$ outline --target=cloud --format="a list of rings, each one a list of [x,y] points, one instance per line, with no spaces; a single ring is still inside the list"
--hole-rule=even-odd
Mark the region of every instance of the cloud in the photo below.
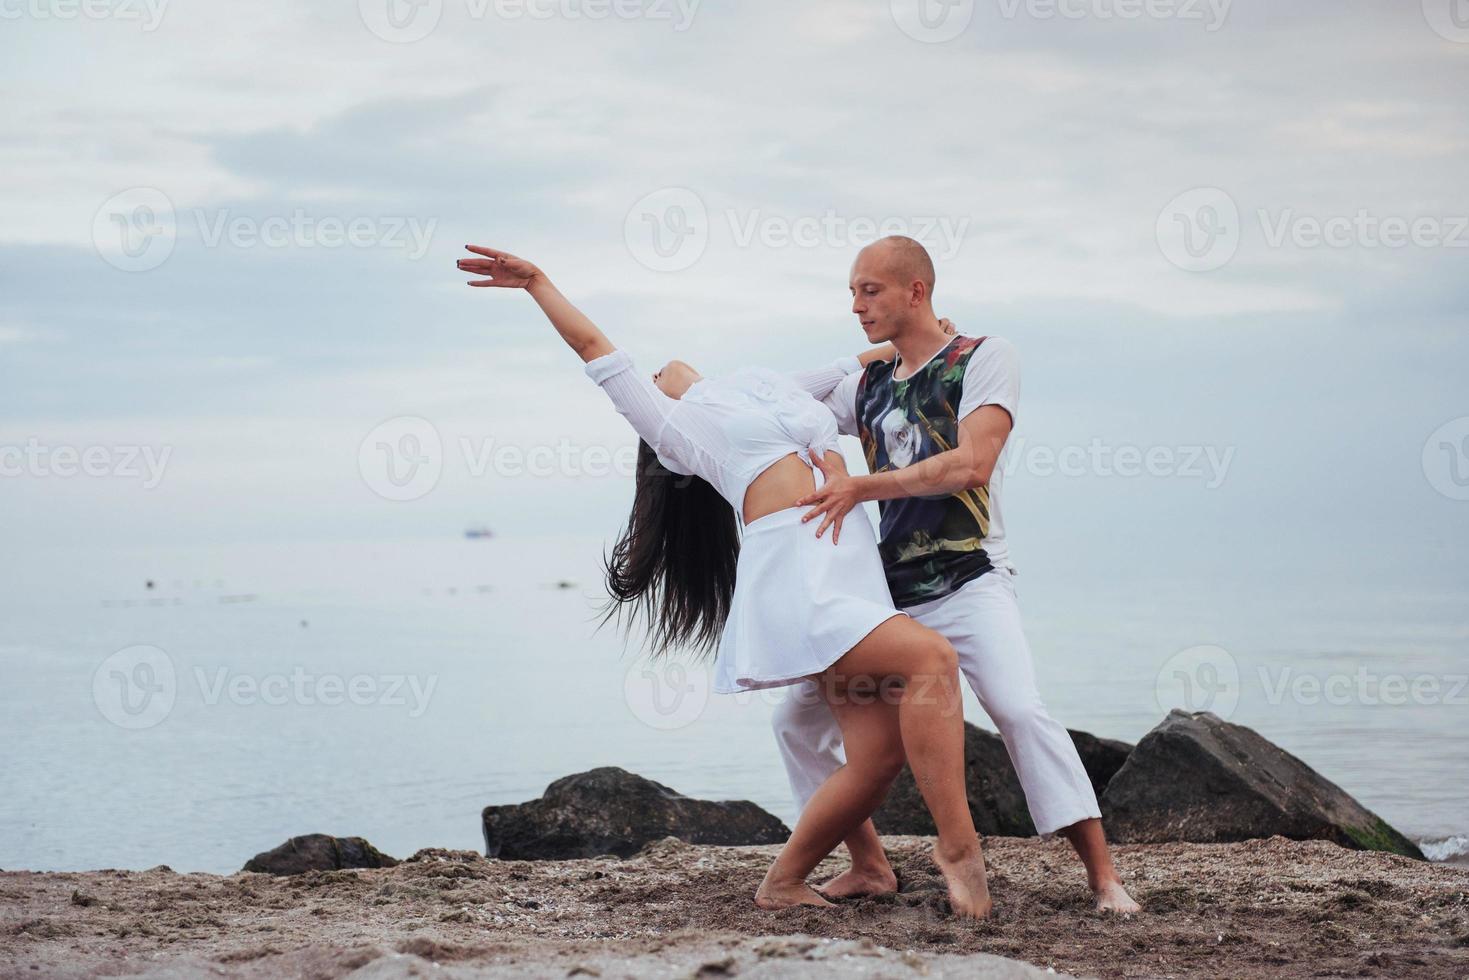
[[[925,44],[903,35],[885,3],[701,4],[686,31],[652,19],[473,17],[471,4],[446,0],[440,25],[420,42],[395,45],[369,32],[355,5],[272,1],[250,7],[170,4],[155,32],[129,23],[8,21],[7,97],[0,109],[0,412],[9,438],[166,438],[177,450],[169,490],[127,504],[141,536],[272,526],[310,533],[296,500],[308,499],[366,535],[384,518],[353,469],[357,442],[382,419],[413,412],[471,438],[632,441],[525,296],[467,290],[452,264],[466,241],[500,245],[537,260],[641,365],[681,356],[711,374],[751,361],[794,368],[862,347],[845,281],[864,224],[929,222],[940,261],[941,310],[972,332],[1007,335],[1024,350],[1032,440],[1103,435],[1240,442],[1237,469],[1250,492],[1223,509],[1277,529],[1304,520],[1327,562],[1345,560],[1358,536],[1293,503],[1355,479],[1374,506],[1432,534],[1436,512],[1418,506],[1420,440],[1445,419],[1468,413],[1456,364],[1466,362],[1464,254],[1451,249],[1272,246],[1260,219],[1469,215],[1460,169],[1469,133],[1457,96],[1465,49],[1430,31],[1416,5],[1234,4],[1219,31],[1177,20],[1051,19],[980,4],[972,27],[950,43]],[[450,479],[440,506],[471,511],[483,499],[530,526],[554,507],[577,507],[592,531],[623,508],[629,488],[615,481]],[[1170,200],[1197,186],[1227,192],[1243,218],[1236,258],[1214,272],[1183,272],[1160,250],[1156,222]],[[93,237],[99,205],[129,187],[157,187],[177,209],[177,242],[163,265],[133,274],[106,264]],[[624,237],[633,207],[648,194],[669,187],[691,190],[706,218],[702,257],[677,273],[649,269]],[[85,481],[58,493],[14,483],[38,540],[89,513],[101,529],[124,497]],[[314,230],[276,245],[211,229],[254,230],[300,215],[312,223],[366,221],[377,237],[362,246],[329,245]],[[1090,534],[1087,491],[1053,482],[1028,490],[1047,503],[1045,541]],[[415,217],[427,231],[420,258],[392,246],[383,222]],[[428,506],[403,512],[416,528],[443,517]],[[1370,461],[1345,450],[1372,444]]]

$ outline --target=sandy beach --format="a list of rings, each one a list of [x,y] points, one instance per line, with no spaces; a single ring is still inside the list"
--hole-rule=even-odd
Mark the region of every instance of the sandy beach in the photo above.
[[[1145,913],[1120,920],[1093,911],[1078,866],[1064,841],[994,837],[985,840],[997,912],[986,923],[959,922],[950,913],[924,837],[885,837],[901,886],[897,896],[847,901],[837,908],[761,912],[749,898],[777,848],[696,846],[665,838],[627,860],[499,861],[472,852],[427,849],[393,868],[305,873],[297,876],[178,874],[172,871],[0,872],[0,971],[6,977],[147,976],[151,977],[664,976],[1044,976],[1047,970],[1080,977],[1462,977],[1469,974],[1469,869],[1280,838],[1219,845],[1177,844],[1119,845],[1116,862]],[[817,879],[840,868],[828,860]]]

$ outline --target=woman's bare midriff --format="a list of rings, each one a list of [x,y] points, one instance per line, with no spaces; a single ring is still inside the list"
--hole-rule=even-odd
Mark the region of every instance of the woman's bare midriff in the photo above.
[[[811,469],[797,454],[792,453],[768,467],[748,487],[743,503],[744,520],[746,524],[772,513],[792,507],[798,499],[812,492],[815,488],[815,478]]]

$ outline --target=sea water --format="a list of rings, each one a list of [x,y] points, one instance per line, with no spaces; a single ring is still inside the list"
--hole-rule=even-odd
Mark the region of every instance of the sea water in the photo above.
[[[535,798],[556,778],[600,766],[620,766],[699,798],[752,800],[790,823],[794,808],[768,724],[775,693],[734,697],[709,694],[707,666],[686,659],[651,665],[612,624],[599,630],[601,538],[516,537],[272,543],[127,551],[66,547],[29,554],[0,579],[0,741],[0,868],[64,870],[152,867],[227,873],[291,836],[313,832],[361,836],[399,858],[425,846],[481,848],[480,809]],[[1442,860],[1462,860],[1469,849],[1469,690],[1462,685],[1469,639],[1463,596],[1431,594],[1285,594],[1265,586],[1226,593],[1163,581],[1083,582],[1023,569],[1017,583],[1043,697],[1065,726],[1135,743],[1175,705],[1211,709],[1290,750]],[[993,728],[970,694],[969,720]]]

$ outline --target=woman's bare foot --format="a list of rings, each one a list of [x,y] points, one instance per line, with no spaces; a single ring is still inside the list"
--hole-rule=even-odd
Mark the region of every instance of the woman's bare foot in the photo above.
[[[764,910],[775,910],[804,905],[827,907],[834,907],[833,903],[829,902],[804,882],[777,884],[766,880],[761,883],[754,898],[755,905]]]
[[[982,851],[977,841],[971,847],[947,856],[942,853],[940,847],[936,845],[932,853],[933,860],[944,876],[948,889],[949,899],[955,915],[977,919],[989,917],[992,907],[987,885],[986,869]]]
[[[890,868],[876,871],[862,871],[852,868],[837,876],[816,889],[819,894],[831,899],[838,899],[862,896],[875,896],[897,892],[897,877]]]
[[[1099,911],[1123,914],[1139,913],[1142,909],[1131,897],[1125,889],[1120,880],[1114,880],[1093,889],[1096,900],[1096,906]]]

